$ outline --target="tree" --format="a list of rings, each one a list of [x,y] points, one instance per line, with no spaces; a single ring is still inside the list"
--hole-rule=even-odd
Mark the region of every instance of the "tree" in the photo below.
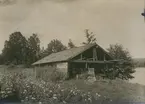
[[[40,58],[39,54],[40,56],[40,40],[37,34],[34,34],[28,38],[27,49],[27,64],[31,64],[39,59]]]
[[[72,41],[73,40],[69,39],[68,46],[69,48],[73,48],[76,47]]]
[[[3,49],[2,53],[5,63],[8,62],[16,64],[21,64],[25,63],[26,56],[25,51],[26,51],[27,41],[25,37],[19,32],[15,32],[13,33],[9,36],[9,40],[7,41],[5,41],[4,49]]]
[[[113,44],[111,44],[109,48],[106,50],[108,50],[110,55],[115,59],[121,59],[125,60],[132,61],[132,58],[128,50],[123,48],[124,47],[120,44],[111,45]]]
[[[123,48],[123,46],[119,44],[114,44],[116,45],[110,45],[110,47],[106,50],[110,51],[108,52],[114,59],[119,60],[120,60],[120,62],[116,64],[115,65],[113,69],[112,70],[106,70],[108,74],[109,72],[110,71],[112,77],[116,78],[116,77],[128,80],[129,79],[135,78],[132,76],[132,72],[133,73],[135,72],[134,67],[133,61],[131,56],[128,50]],[[112,74],[113,72],[113,76]]]
[[[3,63],[3,57],[1,53],[0,55],[0,65],[4,64]]]
[[[85,31],[86,42],[84,42],[81,44],[88,45],[86,44],[96,43],[96,41],[95,34],[93,32],[89,32],[89,30],[87,28]]]
[[[61,41],[56,39],[53,39],[53,41],[52,39],[48,45],[47,50],[46,48],[47,54],[48,56],[49,54],[59,52],[67,49],[68,48],[64,45],[63,45]]]

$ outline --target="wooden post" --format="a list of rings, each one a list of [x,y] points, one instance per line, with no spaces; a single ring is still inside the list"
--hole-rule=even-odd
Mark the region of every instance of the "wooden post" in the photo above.
[[[96,52],[96,60],[98,60],[98,56],[96,48],[97,50],[98,46],[97,45],[95,50]]]
[[[104,55],[104,62],[106,60],[105,53]]]
[[[36,77],[36,69],[37,69],[35,65],[33,68],[34,74],[35,79]]]
[[[93,61],[97,60],[97,55],[96,48],[94,48],[93,51]]]
[[[84,67],[88,68],[88,65],[86,61],[86,66]]]
[[[81,55],[81,61],[83,58],[81,53]]]

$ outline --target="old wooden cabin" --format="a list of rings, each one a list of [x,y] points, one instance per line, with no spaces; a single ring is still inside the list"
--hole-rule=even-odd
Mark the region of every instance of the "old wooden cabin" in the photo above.
[[[70,77],[73,75],[79,74],[86,71],[90,71],[92,70],[96,73],[98,72],[105,67],[112,67],[114,62],[113,63],[113,58],[101,47],[97,44],[89,44],[87,45],[70,49],[65,50],[60,52],[50,54],[49,56],[42,58],[44,59],[39,60],[31,65],[35,66],[35,68],[39,69],[41,67],[50,67],[48,66],[54,67],[58,70],[66,74]]]

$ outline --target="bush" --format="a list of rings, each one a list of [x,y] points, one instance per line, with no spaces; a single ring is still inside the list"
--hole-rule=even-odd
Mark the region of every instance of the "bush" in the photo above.
[[[14,94],[18,94],[17,95],[21,101],[25,102],[34,103],[41,102],[45,104],[45,103],[49,104],[56,103],[72,103],[83,102],[88,104],[88,103],[92,101],[93,97],[90,93],[84,92],[80,90],[78,90],[76,86],[74,86],[70,85],[66,87],[65,88],[63,84],[58,84],[50,82],[46,82],[41,80],[42,81],[38,81],[34,79],[22,77],[19,76],[22,76],[21,73],[13,73],[5,75],[4,75],[1,81],[1,87],[2,87],[0,91],[0,98],[2,99]]]
[[[120,60],[120,62],[116,64],[114,68],[112,69],[115,70],[110,72],[109,70],[109,73],[113,74],[113,79],[117,77],[118,78],[124,79],[126,80],[134,78],[132,75],[132,73],[136,72],[132,69],[134,69],[134,65],[133,60],[131,56],[129,51],[126,49],[120,44],[113,44],[115,45],[110,45],[110,47],[108,49],[108,53],[116,60]],[[107,71],[108,73],[108,68]],[[108,78],[108,75],[107,76]]]
[[[131,74],[135,72],[134,67],[130,64],[128,62],[124,62],[120,64],[114,64],[116,65],[112,68],[107,68],[102,70],[102,73],[104,73],[104,75],[106,78],[113,79],[119,78],[124,80],[125,79],[126,80],[134,78]]]

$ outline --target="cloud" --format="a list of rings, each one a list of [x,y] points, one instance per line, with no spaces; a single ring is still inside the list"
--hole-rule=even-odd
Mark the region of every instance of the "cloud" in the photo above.
[[[22,1],[14,0],[0,0],[0,6],[3,6],[15,4],[19,2],[31,3],[29,4],[34,3],[39,3],[45,1],[49,1],[58,2],[62,3],[60,2],[73,2],[78,0],[20,0]]]
[[[145,33],[144,26],[143,17],[140,16],[140,12],[142,11],[142,2],[133,0],[94,0],[15,0],[14,2],[10,1],[5,4],[12,4],[16,3],[17,4],[4,7],[0,7],[0,51],[4,44],[4,40],[8,39],[9,34],[15,31],[21,31],[25,36],[29,36],[34,32],[38,33],[44,47],[50,40],[56,38],[62,40],[66,45],[70,37],[75,43],[79,45],[85,39],[81,37],[83,37],[85,28],[88,28],[96,34],[97,41],[103,48],[108,47],[109,44],[119,43],[123,44],[125,48],[129,48],[133,56],[139,57],[144,56],[145,58],[144,52],[145,48],[143,47],[144,31]]]
[[[14,4],[18,1],[16,0],[0,0],[0,6],[4,6]]]

